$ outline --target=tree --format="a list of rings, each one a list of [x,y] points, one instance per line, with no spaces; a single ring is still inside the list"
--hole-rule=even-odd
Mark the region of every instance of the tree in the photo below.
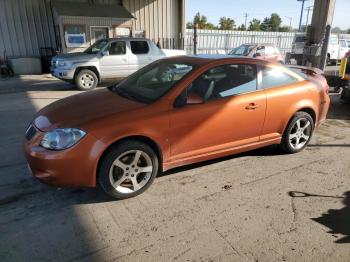
[[[207,23],[205,26],[205,29],[213,30],[218,29],[216,25],[215,27],[215,25],[211,23]]]
[[[332,33],[338,34],[343,32],[342,31],[341,28],[337,27],[335,27],[332,29]]]
[[[270,18],[270,22],[272,31],[276,32],[280,30],[279,29],[282,23],[282,19],[281,18],[277,13],[272,13],[274,14],[271,14]]]
[[[263,21],[261,25],[261,30],[264,31],[271,31],[275,32],[279,31],[280,28],[282,23],[282,19],[281,18],[278,14],[274,13],[269,17],[266,17]]]
[[[193,24],[197,24],[198,25],[198,29],[206,29],[207,22],[207,18],[206,16],[202,16],[199,12],[197,12],[194,18],[193,23]]]
[[[279,29],[280,32],[291,32],[292,28],[289,26],[281,26]]]
[[[186,24],[186,28],[189,29],[193,29],[194,27],[193,23],[191,22],[187,22]]]
[[[265,18],[264,19],[260,26],[261,31],[271,31],[271,28],[270,19],[267,17]]]
[[[250,24],[248,30],[251,31],[261,31],[261,21],[257,19],[254,18],[251,22],[250,20]]]
[[[245,24],[243,24],[236,29],[239,31],[246,31],[246,29]]]
[[[219,29],[224,30],[234,30],[236,26],[234,20],[228,17],[221,17],[219,23]]]

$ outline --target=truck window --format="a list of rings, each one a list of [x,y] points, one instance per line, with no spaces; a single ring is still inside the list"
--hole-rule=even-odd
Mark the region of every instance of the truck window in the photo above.
[[[125,41],[115,41],[117,42],[112,42],[107,49],[108,50],[110,55],[122,55],[126,54],[126,45]]]
[[[132,41],[130,42],[131,46],[131,50],[133,54],[147,54],[149,51],[149,47],[147,41]]]
[[[343,48],[347,48],[347,44],[345,40],[340,40],[340,46]]]

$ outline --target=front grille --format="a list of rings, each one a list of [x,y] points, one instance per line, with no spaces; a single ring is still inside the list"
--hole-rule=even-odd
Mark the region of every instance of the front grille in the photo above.
[[[37,132],[36,128],[32,125],[30,125],[27,130],[25,134],[26,139],[29,141],[35,136]]]

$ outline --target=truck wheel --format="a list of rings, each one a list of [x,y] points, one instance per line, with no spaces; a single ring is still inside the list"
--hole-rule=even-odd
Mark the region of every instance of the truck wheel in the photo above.
[[[97,86],[98,82],[98,78],[94,72],[90,70],[86,69],[82,69],[75,77],[75,83],[77,87],[81,90],[86,91],[94,89]]]

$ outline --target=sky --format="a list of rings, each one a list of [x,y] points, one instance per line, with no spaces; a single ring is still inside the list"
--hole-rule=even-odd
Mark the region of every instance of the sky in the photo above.
[[[233,18],[235,21],[237,26],[242,24],[245,22],[244,13],[248,13],[249,15],[247,24],[249,25],[249,21],[254,18],[257,18],[261,20],[273,13],[279,13],[283,21],[283,25],[289,26],[291,20],[286,17],[292,17],[292,23],[293,27],[297,28],[299,23],[301,8],[301,2],[297,2],[297,0],[186,0],[186,21],[192,21],[195,14],[199,12],[207,17],[208,21],[216,25],[218,24],[220,17],[224,16]],[[333,23],[333,27],[339,27],[343,29],[350,29],[350,0],[336,0],[336,8]],[[305,1],[305,8],[313,5],[314,0]],[[305,25],[307,13],[305,10],[303,22]],[[310,15],[309,22],[311,20],[312,15],[310,11]]]

